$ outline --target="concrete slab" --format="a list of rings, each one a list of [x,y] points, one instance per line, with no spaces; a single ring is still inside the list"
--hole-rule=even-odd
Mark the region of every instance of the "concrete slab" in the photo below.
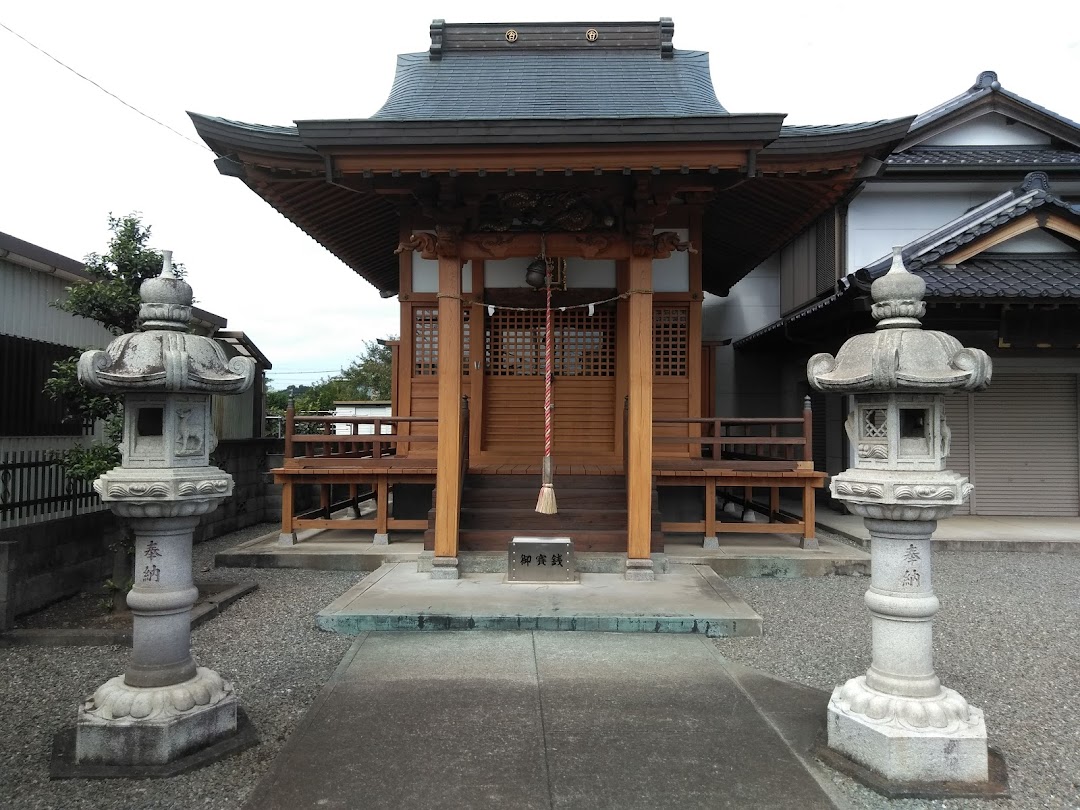
[[[800,549],[798,538],[787,535],[760,535],[731,533],[718,535],[718,549],[703,549],[700,543],[683,543],[669,542],[664,546],[668,563],[696,564],[707,565],[722,577],[756,577],[787,578],[838,575],[857,575],[868,576],[870,572],[870,555],[865,551],[837,541],[819,537],[817,549]]]
[[[761,635],[761,617],[744,602],[709,567],[698,565],[675,565],[651,582],[630,582],[618,574],[581,573],[579,584],[506,583],[503,573],[466,573],[456,580],[435,580],[406,563],[384,565],[317,614],[316,623],[322,629],[352,635],[371,630],[552,630],[645,633],[699,633],[709,637]]]
[[[373,532],[361,530],[316,530],[298,532],[299,542],[292,546],[284,546],[278,543],[279,532],[275,531],[246,542],[215,556],[216,567],[295,568],[324,570],[374,571],[385,563],[416,561],[423,551],[423,533],[395,533],[395,541],[389,544],[375,544]]]
[[[744,534],[721,534],[717,549],[703,549],[700,541],[670,536],[664,552],[652,555],[658,571],[663,571],[668,562],[708,565],[721,576],[780,577],[869,574],[869,555],[858,548],[822,538],[818,549],[801,549],[797,538],[790,535]],[[385,563],[416,562],[419,571],[430,570],[432,553],[423,551],[422,533],[396,533],[390,545],[375,544],[373,532],[358,530],[309,530],[301,534],[301,542],[293,546],[282,546],[277,542],[278,532],[266,534],[216,555],[216,565],[220,567],[270,567],[333,570],[374,571]],[[506,552],[465,552],[460,555],[460,570],[464,573],[494,573],[506,571]],[[593,573],[620,573],[625,571],[625,554],[583,552],[577,555],[578,570]]]
[[[475,633],[362,633],[250,798],[246,807],[259,810],[369,807],[518,808],[718,808],[834,808],[818,766],[791,748],[757,708],[711,644],[699,636],[483,632]],[[404,713],[389,723],[380,704],[399,706]],[[441,702],[446,708],[435,718],[425,712]]]
[[[1080,554],[1080,517],[971,516],[959,515],[939,522],[931,542],[932,549],[938,551],[984,551]],[[817,525],[868,547],[870,537],[861,517],[842,514],[827,508],[819,508],[816,512]],[[801,507],[794,503],[784,502],[784,509],[801,515]]]

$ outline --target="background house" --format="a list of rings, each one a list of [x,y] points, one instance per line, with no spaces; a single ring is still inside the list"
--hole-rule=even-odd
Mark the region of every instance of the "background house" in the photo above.
[[[733,288],[727,297],[706,302],[705,335],[731,341],[718,355],[718,414],[745,414],[791,407],[805,389],[805,360],[816,351],[835,352],[847,336],[871,329],[869,284],[888,269],[891,246],[902,244],[906,265],[928,282],[926,328],[953,332],[965,345],[986,349],[994,359],[994,381],[986,393],[954,395],[946,402],[953,438],[950,467],[970,476],[977,489],[969,507],[973,514],[1080,515],[1080,447],[1078,435],[1080,260],[1080,192],[1080,125],[1004,89],[993,72],[987,71],[967,91],[916,117],[906,137],[883,162],[866,161],[861,185]],[[848,450],[842,427],[847,405],[841,397],[814,396],[816,463],[833,474],[848,466]]]

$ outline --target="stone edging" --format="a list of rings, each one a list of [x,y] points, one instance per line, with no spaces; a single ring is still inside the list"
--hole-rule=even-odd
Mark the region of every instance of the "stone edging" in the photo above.
[[[32,628],[10,630],[0,634],[0,647],[25,646],[45,646],[50,647],[73,646],[132,646],[132,630],[116,630],[93,628],[72,628],[56,629]],[[258,586],[255,581],[247,580],[234,583],[224,582],[197,582],[200,591],[207,593],[206,598],[198,602],[192,610],[191,621],[192,629],[212,619],[240,598],[256,590]]]

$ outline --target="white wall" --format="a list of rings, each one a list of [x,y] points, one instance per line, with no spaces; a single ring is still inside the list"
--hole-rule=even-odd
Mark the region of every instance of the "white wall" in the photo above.
[[[1038,229],[1014,237],[993,247],[990,252],[1001,253],[1074,253],[1073,248],[1049,232]]]
[[[779,295],[780,260],[778,254],[766,260],[731,288],[729,295],[723,298],[707,294],[703,306],[703,335],[706,340],[738,339],[778,319],[780,314]]]
[[[1010,124],[1005,116],[999,113],[988,113],[971,121],[958,125],[918,144],[928,146],[967,146],[984,145],[988,146],[1001,145],[1020,146],[1049,145],[1051,141],[1049,135],[1019,123]]]
[[[780,260],[775,254],[734,285],[726,298],[706,294],[703,304],[703,339],[709,341],[736,340],[779,319],[779,290]],[[731,345],[719,346],[716,353],[716,413],[721,416],[739,415],[739,404],[735,397],[735,356]],[[747,398],[740,396],[740,402]]]
[[[900,191],[893,187],[868,186],[848,206],[847,270],[851,273],[890,253],[893,246],[905,244],[953,220],[975,206],[983,203],[1005,190],[939,192],[920,189],[918,184],[910,184]]]

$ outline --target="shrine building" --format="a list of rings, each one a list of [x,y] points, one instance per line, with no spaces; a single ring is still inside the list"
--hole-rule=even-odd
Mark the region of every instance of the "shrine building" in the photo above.
[[[813,543],[814,494],[825,474],[813,468],[811,416],[798,400],[783,414],[728,419],[716,413],[713,348],[702,340],[702,303],[707,292],[721,295],[835,204],[860,181],[860,168],[884,159],[905,136],[911,119],[828,126],[785,126],[783,113],[729,113],[713,91],[707,52],[674,49],[672,20],[651,22],[476,24],[432,23],[427,51],[401,55],[387,102],[369,119],[297,121],[294,126],[263,126],[192,113],[197,131],[216,154],[219,172],[238,179],[381,292],[400,301],[400,340],[394,343],[392,417],[289,417],[286,461],[274,476],[285,487],[282,534],[287,541],[301,528],[333,528],[369,486],[378,504],[374,515],[345,522],[370,527],[384,542],[400,530],[423,530],[436,560],[451,561],[463,550],[503,550],[514,535],[570,536],[579,550],[620,552],[644,568],[666,533],[689,534],[707,545],[723,530],[786,531]],[[764,513],[763,523],[729,523],[717,508],[717,495]],[[533,509],[548,454],[559,511],[547,515]],[[805,518],[782,513],[778,494],[787,488],[802,496]],[[294,488],[316,486],[322,499],[308,512],[294,508]]]

